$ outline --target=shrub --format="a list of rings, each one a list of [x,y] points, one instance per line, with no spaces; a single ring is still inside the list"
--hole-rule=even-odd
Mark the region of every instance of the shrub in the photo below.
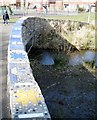
[[[85,8],[78,7],[78,12],[84,12],[85,10]]]

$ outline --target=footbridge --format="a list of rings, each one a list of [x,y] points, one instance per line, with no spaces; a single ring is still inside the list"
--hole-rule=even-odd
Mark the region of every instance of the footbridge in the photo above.
[[[32,69],[31,71],[30,64],[27,53],[25,50],[25,47],[22,40],[22,25],[23,21],[27,18],[21,18],[15,23],[12,29],[12,31],[10,35],[10,39],[8,49],[8,83],[7,81],[8,87],[8,93],[10,97],[10,108],[11,118],[41,118],[50,119],[50,115],[47,107],[43,96],[39,87],[33,76]]]

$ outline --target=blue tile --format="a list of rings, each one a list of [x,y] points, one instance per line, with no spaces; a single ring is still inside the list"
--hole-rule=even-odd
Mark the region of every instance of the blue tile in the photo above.
[[[13,84],[18,82],[18,76],[10,72],[10,83]]]
[[[19,59],[25,59],[26,57],[26,55],[22,53],[12,53],[11,56],[11,58],[17,59],[21,58]]]
[[[12,44],[11,43],[9,47],[11,51],[12,50],[24,50],[24,46],[20,44],[15,44],[17,45]]]
[[[17,35],[21,35],[21,31],[19,30],[12,30],[11,32],[11,36],[12,34]]]
[[[22,42],[22,39],[20,38],[11,37],[13,36],[11,34],[10,39],[10,44],[12,42],[16,42],[14,41],[18,42]]]

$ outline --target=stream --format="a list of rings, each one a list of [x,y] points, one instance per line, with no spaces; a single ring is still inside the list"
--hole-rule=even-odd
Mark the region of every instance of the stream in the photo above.
[[[93,62],[94,60],[94,65],[97,66],[97,51],[89,50],[84,50],[80,52],[74,52],[74,53],[70,55],[69,65],[73,65],[71,66],[83,64],[83,62]]]

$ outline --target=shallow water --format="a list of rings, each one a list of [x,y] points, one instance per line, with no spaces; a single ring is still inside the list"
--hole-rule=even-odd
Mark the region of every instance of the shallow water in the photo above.
[[[93,60],[96,67],[97,65],[97,50],[96,52],[91,50],[85,50],[87,51],[75,52],[70,55],[69,64],[70,65],[74,66],[75,65],[79,65],[84,63],[82,62],[93,62]]]

